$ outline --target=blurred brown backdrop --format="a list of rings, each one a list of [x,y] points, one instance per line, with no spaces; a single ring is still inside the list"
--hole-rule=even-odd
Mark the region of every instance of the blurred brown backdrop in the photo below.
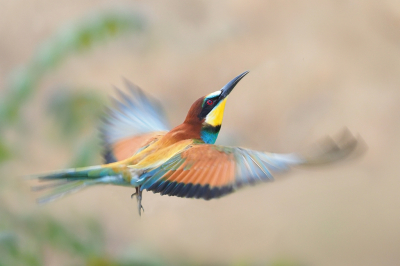
[[[111,10],[138,13],[146,24],[139,33],[129,34],[71,56],[41,79],[32,97],[24,103],[20,117],[27,125],[4,132],[15,143],[23,143],[23,152],[2,164],[2,178],[12,184],[1,190],[3,200],[13,211],[38,216],[46,214],[66,223],[79,224],[81,217],[93,216],[104,227],[107,254],[112,257],[142,249],[170,261],[180,257],[202,264],[266,263],[277,258],[286,258],[309,265],[397,265],[400,261],[400,204],[399,191],[400,125],[400,2],[395,0],[379,1],[127,1],[51,1],[47,0],[19,1],[1,1],[0,6],[0,81],[2,97],[6,97],[9,77],[17,67],[29,61],[43,42],[66,25],[91,14]],[[303,148],[328,134],[333,134],[346,126],[363,137],[369,148],[367,154],[359,159],[329,167],[314,169],[298,169],[273,183],[245,189],[222,199],[210,201],[174,198],[151,193],[144,193],[145,214],[139,219],[134,201],[129,198],[132,189],[108,186],[92,188],[45,206],[37,206],[27,184],[19,180],[15,182],[16,176],[47,171],[66,167],[74,154],[74,149],[52,140],[53,125],[45,115],[49,95],[61,87],[98,93],[102,98],[115,94],[112,85],[123,88],[122,76],[129,79],[162,101],[172,125],[180,123],[194,100],[221,87],[232,78],[246,69],[251,73],[240,83],[228,101],[219,143],[244,146],[255,149],[278,152],[289,152]],[[46,264],[61,263],[64,259],[45,252]],[[84,134],[95,137],[97,131],[89,129]]]

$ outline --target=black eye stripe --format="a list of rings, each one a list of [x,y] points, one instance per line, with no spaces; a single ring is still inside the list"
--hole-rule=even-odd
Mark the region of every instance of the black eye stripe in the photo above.
[[[219,96],[216,96],[216,97],[205,99],[203,106],[204,108],[207,104],[208,106],[207,101],[209,101],[211,100],[212,101],[211,105],[217,103]]]
[[[218,102],[219,96],[216,96],[212,98],[208,98],[204,99],[202,107],[202,109],[199,115],[198,114],[199,119],[201,119],[205,118],[208,113],[215,107]],[[207,103],[208,101],[212,101],[211,104]]]

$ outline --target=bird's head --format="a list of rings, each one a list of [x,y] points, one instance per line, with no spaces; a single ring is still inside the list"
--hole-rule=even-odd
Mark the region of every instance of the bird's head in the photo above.
[[[201,124],[201,128],[200,135],[202,140],[206,143],[213,144],[216,140],[221,127],[227,97],[240,80],[249,72],[246,71],[236,77],[229,82],[220,90],[216,91],[198,99],[192,106],[189,111],[185,121],[186,123],[190,123]]]

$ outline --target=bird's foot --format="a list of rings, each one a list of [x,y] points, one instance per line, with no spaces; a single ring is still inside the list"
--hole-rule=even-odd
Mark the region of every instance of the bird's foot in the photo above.
[[[137,200],[138,206],[138,210],[140,217],[142,209],[144,213],[144,208],[141,203],[142,199],[142,190],[141,192],[140,187],[137,187],[136,190],[136,192],[131,195],[131,197],[132,199],[135,195]]]

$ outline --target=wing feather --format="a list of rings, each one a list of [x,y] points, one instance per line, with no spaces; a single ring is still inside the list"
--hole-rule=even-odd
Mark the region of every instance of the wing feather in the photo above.
[[[112,99],[113,103],[113,108],[108,108],[102,124],[100,128],[101,135],[105,148],[103,156],[106,163],[110,163],[126,159],[130,157],[143,147],[156,140],[162,136],[170,129],[160,104],[142,91],[139,87],[125,80],[126,87],[128,88],[129,93],[125,93],[116,88],[117,94],[120,100]]]
[[[141,188],[165,195],[192,198],[200,198],[207,199],[217,198],[230,193],[243,186],[250,185],[273,180],[272,173],[280,172],[288,170],[291,166],[304,164],[306,165],[331,162],[336,161],[347,156],[353,152],[357,145],[358,140],[352,136],[347,138],[347,142],[333,145],[329,145],[327,149],[323,150],[314,156],[305,156],[293,153],[287,154],[266,153],[237,147],[229,147],[207,144],[194,144],[183,151],[177,154],[172,158],[146,177]]]

